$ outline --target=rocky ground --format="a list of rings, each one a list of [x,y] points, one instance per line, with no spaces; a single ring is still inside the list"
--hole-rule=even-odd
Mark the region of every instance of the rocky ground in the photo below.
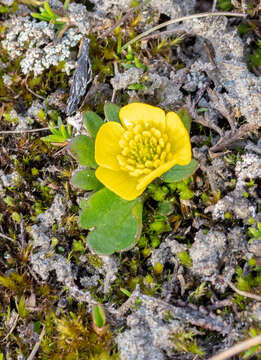
[[[258,0],[240,1],[153,0],[149,1],[101,0],[65,2],[50,0],[49,5],[57,17],[51,21],[42,21],[31,14],[40,13],[38,0],[1,0],[0,9],[0,106],[0,317],[0,359],[55,359],[136,360],[207,359],[241,341],[261,334],[261,147],[260,137],[261,111],[261,8]],[[131,101],[145,102],[174,112],[185,106],[192,118],[191,138],[194,159],[200,164],[192,177],[174,186],[158,180],[149,187],[143,218],[143,234],[135,247],[128,251],[110,256],[102,256],[92,253],[86,243],[87,232],[78,226],[79,200],[90,195],[75,188],[69,181],[77,165],[66,150],[67,141],[59,147],[45,142],[40,138],[49,135],[48,126],[51,120],[56,124],[59,117],[72,126],[73,135],[84,133],[83,114],[88,108],[103,117],[103,106],[108,100],[122,106]],[[66,107],[81,41],[90,38],[89,54],[92,65],[92,80],[76,110],[69,117]],[[194,17],[174,23],[149,34],[122,51],[122,46],[139,34],[167,21],[208,11],[207,17]],[[92,309],[98,303],[103,305],[107,326],[101,335],[93,325]],[[232,358],[260,358],[258,345]],[[213,16],[212,11],[229,11],[236,16]]]

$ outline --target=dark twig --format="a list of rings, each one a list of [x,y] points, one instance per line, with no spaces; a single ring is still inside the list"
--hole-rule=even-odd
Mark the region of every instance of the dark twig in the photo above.
[[[222,137],[224,136],[224,134],[221,128],[220,128],[211,121],[210,121],[209,117],[205,112],[204,116],[199,116],[196,111],[195,109],[196,105],[195,101],[191,101],[191,97],[189,95],[186,100],[187,109],[192,117],[194,122],[198,123],[204,126],[212,129],[215,131]],[[196,100],[199,101],[199,100],[200,99]]]
[[[218,141],[218,143],[213,146],[210,150],[210,152],[218,152],[222,151],[226,149],[236,142],[246,137],[251,133],[257,130],[259,125],[255,124],[244,124],[246,125],[242,125],[239,129],[235,130],[235,132],[230,131]]]
[[[212,311],[223,307],[230,306],[233,304],[232,300],[228,299],[224,299],[226,300],[219,301],[216,303],[212,305],[210,305],[206,307],[208,311]]]
[[[234,131],[236,127],[235,128],[234,114],[231,114],[225,105],[224,102],[223,98],[219,95],[219,98],[215,91],[209,88],[208,88],[207,92],[214,105],[214,106],[227,120],[229,124],[232,131]]]

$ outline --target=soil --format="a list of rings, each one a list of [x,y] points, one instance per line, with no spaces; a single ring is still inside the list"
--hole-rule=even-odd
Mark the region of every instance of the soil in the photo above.
[[[0,360],[47,359],[135,360],[206,359],[240,342],[261,334],[261,145],[260,136],[261,114],[261,8],[258,0],[240,1],[153,0],[149,1],[100,0],[69,2],[49,0],[49,12],[36,0],[0,0],[0,9],[0,244]],[[198,167],[191,177],[174,185],[158,179],[148,187],[143,215],[143,232],[137,244],[130,250],[108,256],[97,255],[87,246],[88,231],[80,228],[78,218],[80,200],[89,198],[92,193],[77,189],[70,181],[73,173],[80,168],[67,150],[68,138],[59,143],[43,141],[43,137],[50,135],[50,124],[56,126],[61,121],[72,128],[72,136],[87,134],[83,120],[85,111],[92,110],[104,118],[104,104],[111,102],[121,106],[134,101],[147,103],[171,111],[186,109],[192,120],[190,133],[194,159],[198,161]],[[170,24],[145,36],[125,49],[121,48],[136,36],[162,23],[190,15],[188,19]],[[232,359],[260,359],[260,344],[235,355]],[[97,303],[104,312],[107,324],[98,329],[93,318]],[[217,11],[228,11],[228,15],[213,15]],[[208,11],[208,16],[197,16]]]

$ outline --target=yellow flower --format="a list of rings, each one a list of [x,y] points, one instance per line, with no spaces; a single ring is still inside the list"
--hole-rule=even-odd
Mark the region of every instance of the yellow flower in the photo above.
[[[96,171],[96,177],[109,189],[125,200],[132,200],[138,197],[154,179],[160,176],[175,165],[187,165],[191,160],[191,145],[189,135],[179,116],[173,112],[165,113],[162,109],[143,103],[132,103],[121,108],[119,115],[121,123],[113,122],[108,122],[102,125],[97,134],[95,142],[95,160],[99,166]]]

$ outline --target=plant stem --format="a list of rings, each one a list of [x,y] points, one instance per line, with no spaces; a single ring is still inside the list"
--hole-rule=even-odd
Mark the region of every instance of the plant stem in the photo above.
[[[228,16],[245,17],[248,15],[239,13],[223,12],[205,12],[207,13],[202,13],[190,15],[170,20],[160,24],[140,34],[133,39],[126,43],[121,49],[122,50],[123,50],[129,47],[128,46],[141,39],[153,32],[169,25],[179,22],[193,19],[198,18],[200,18],[212,16]]]

